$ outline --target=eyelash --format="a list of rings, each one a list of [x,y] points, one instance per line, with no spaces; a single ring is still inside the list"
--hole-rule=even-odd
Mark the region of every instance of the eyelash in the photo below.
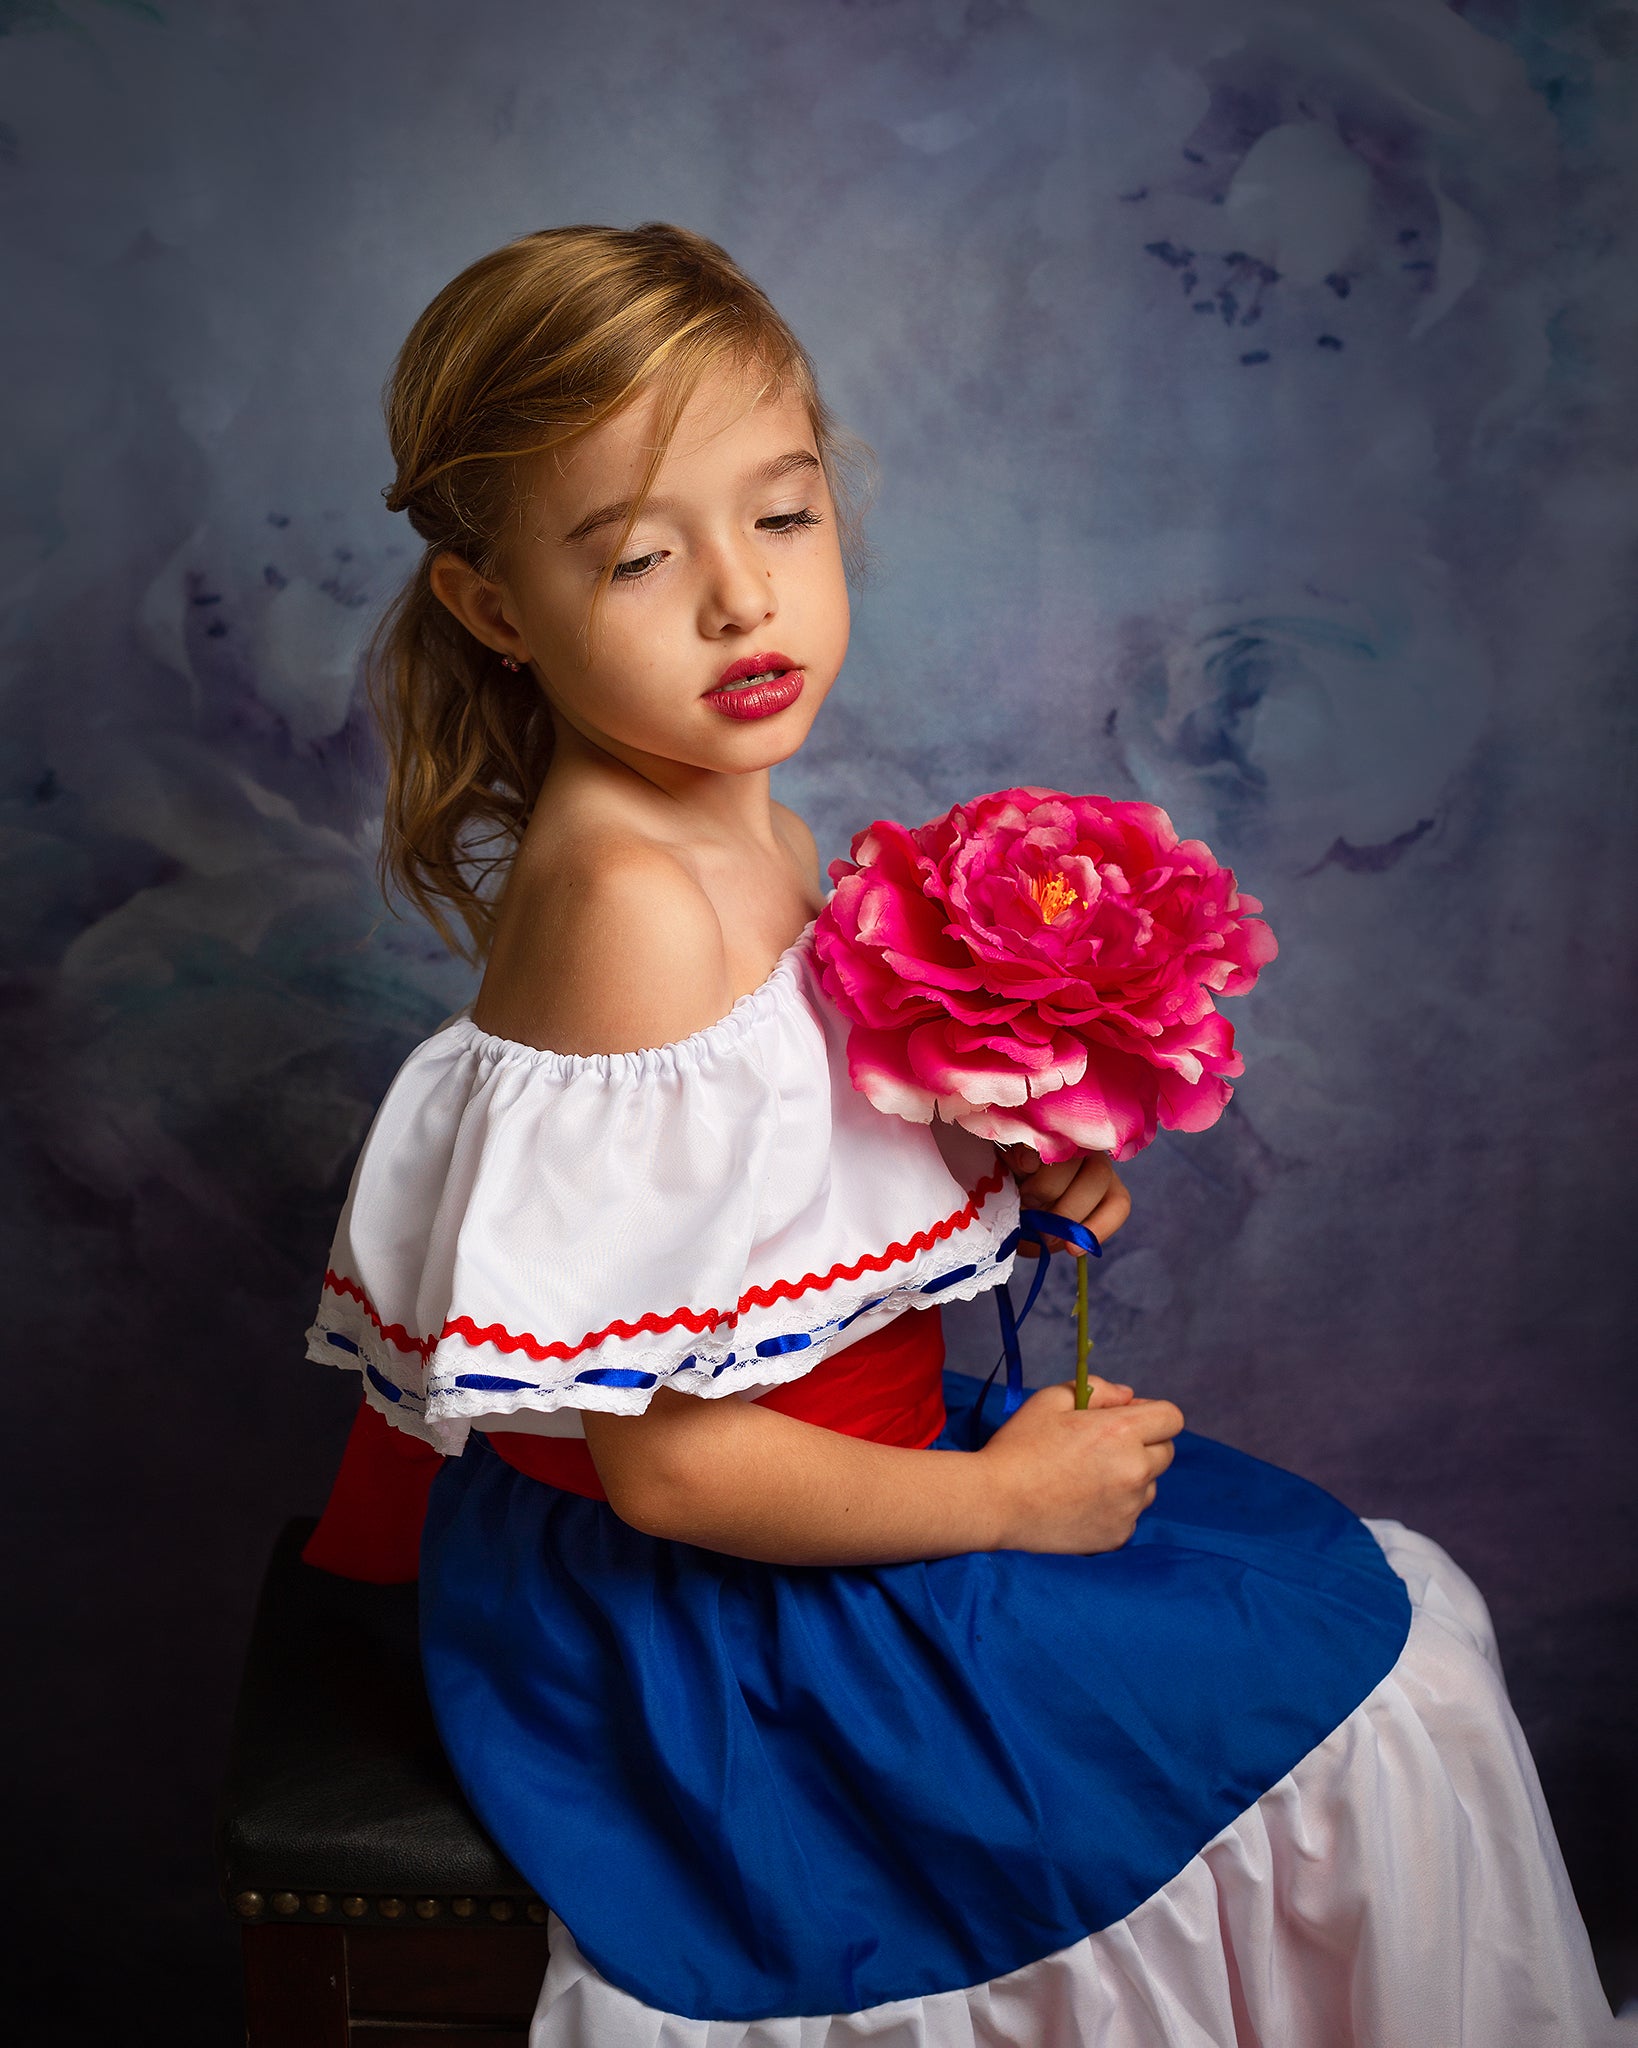
[[[804,529],[815,527],[822,523],[821,516],[808,507],[794,513],[773,515],[757,524],[777,537],[792,535]],[[633,558],[628,562],[617,564],[611,574],[611,581],[635,582],[646,576],[665,551],[659,550],[645,556]],[[772,519],[785,522],[777,527],[771,524]]]

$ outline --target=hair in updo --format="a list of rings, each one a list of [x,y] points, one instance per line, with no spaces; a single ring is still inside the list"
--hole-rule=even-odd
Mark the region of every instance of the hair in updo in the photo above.
[[[493,938],[496,890],[527,824],[551,756],[553,730],[546,698],[529,670],[511,671],[433,595],[428,569],[439,554],[452,550],[485,575],[496,574],[525,502],[518,465],[552,447],[565,447],[653,388],[658,394],[656,443],[633,510],[594,590],[594,612],[654,479],[677,421],[703,374],[725,360],[758,370],[776,393],[788,382],[804,401],[833,495],[845,563],[855,573],[864,559],[859,517],[870,472],[870,450],[838,427],[821,398],[810,358],[766,296],[715,243],[674,225],[652,223],[630,229],[571,225],[526,235],[477,260],[445,287],[419,317],[401,349],[384,396],[396,477],[384,495],[390,510],[404,510],[426,545],[420,563],[376,630],[368,656],[369,696],[386,745],[387,769],[379,875],[389,899],[394,885],[422,911],[453,953],[481,962]],[[463,942],[447,913],[453,910],[467,929]]]

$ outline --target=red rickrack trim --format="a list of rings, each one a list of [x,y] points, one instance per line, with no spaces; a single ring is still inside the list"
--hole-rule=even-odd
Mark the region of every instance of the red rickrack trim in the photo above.
[[[383,1339],[401,1351],[418,1353],[424,1358],[430,1354],[436,1340],[412,1337],[403,1325],[384,1325],[377,1311],[357,1282],[349,1277],[336,1274],[333,1269],[327,1269],[324,1278],[324,1289],[356,1300],[369,1320],[374,1324]]]
[[[385,1325],[357,1282],[327,1269],[323,1285],[329,1291],[355,1299],[386,1342],[426,1359],[442,1338],[458,1334],[471,1346],[489,1345],[505,1353],[523,1351],[532,1361],[569,1360],[612,1337],[629,1338],[647,1332],[659,1334],[682,1325],[696,1334],[726,1324],[732,1327],[749,1306],[771,1306],[779,1299],[795,1300],[805,1292],[826,1289],[840,1280],[856,1279],[867,1271],[881,1272],[971,1225],[988,1196],[1003,1186],[1004,1174],[1000,1169],[981,1178],[960,1210],[904,1242],[893,1241],[881,1254],[863,1255],[851,1264],[837,1264],[823,1275],[809,1273],[797,1282],[781,1280],[768,1287],[751,1287],[740,1297],[734,1311],[696,1311],[682,1307],[663,1317],[650,1311],[634,1322],[617,1321],[571,1345],[561,1342],[544,1344],[528,1333],[513,1334],[497,1323],[480,1328],[467,1315],[449,1319],[436,1338],[415,1338],[401,1325]]]

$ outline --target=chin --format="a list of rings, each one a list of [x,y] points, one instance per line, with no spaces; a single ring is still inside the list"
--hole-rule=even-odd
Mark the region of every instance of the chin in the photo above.
[[[721,756],[724,766],[742,772],[779,763],[797,752],[806,740],[832,684],[828,682],[816,688],[810,673],[800,698],[785,710],[762,719],[735,723],[710,714],[714,724],[720,723],[724,728],[713,751]]]

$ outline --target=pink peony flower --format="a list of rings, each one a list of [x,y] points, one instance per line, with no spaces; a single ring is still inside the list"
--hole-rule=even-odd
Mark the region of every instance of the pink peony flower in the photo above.
[[[1201,1131],[1217,1120],[1244,1065],[1214,998],[1248,991],[1278,948],[1257,899],[1238,893],[1234,877],[1199,840],[1181,841],[1165,811],[1145,803],[1020,786],[986,795],[914,830],[880,819],[853,837],[850,860],[830,863],[834,892],[816,921],[815,947],[823,989],[848,1019],[851,1080],[877,1108],[925,1124],[937,1115],[1004,1144],[1026,1142],[1048,1163],[1096,1149],[1126,1161],[1164,1128]]]

